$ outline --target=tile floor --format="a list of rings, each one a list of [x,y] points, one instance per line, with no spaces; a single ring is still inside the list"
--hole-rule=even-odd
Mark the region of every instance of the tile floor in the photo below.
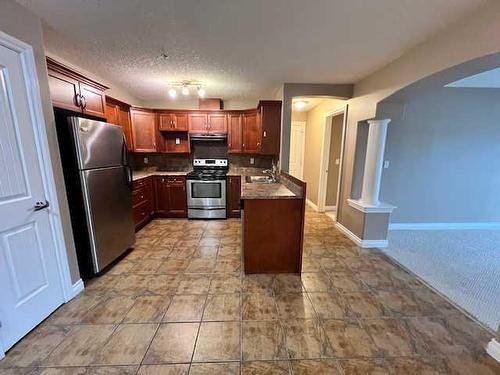
[[[327,216],[307,211],[304,260],[302,277],[291,275],[263,275],[245,276],[242,272],[240,256],[240,224],[238,220],[217,221],[155,220],[138,233],[136,249],[103,276],[92,281],[81,296],[63,306],[7,353],[6,358],[0,362],[0,374],[100,374],[166,374],[409,374],[500,374],[500,365],[487,355],[483,349],[491,335],[413,277],[393,264],[380,251],[359,249],[334,228],[332,220]]]

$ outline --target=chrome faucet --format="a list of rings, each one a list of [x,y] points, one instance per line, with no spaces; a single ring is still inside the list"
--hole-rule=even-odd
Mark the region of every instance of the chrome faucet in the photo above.
[[[262,172],[264,173],[268,175],[269,175],[270,181],[274,183],[278,182],[278,169],[273,159],[272,165],[272,169],[266,169]]]

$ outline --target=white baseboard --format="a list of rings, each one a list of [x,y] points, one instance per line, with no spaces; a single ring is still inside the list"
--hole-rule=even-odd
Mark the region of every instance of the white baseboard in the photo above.
[[[84,290],[84,284],[82,280],[83,279],[80,279],[72,285],[72,293],[68,301],[65,302],[67,302],[75,297],[79,294]]]
[[[358,246],[364,248],[384,248],[388,246],[388,240],[362,240],[348,229],[338,222],[335,223],[336,228],[344,234],[349,238]]]
[[[314,211],[318,211],[318,206],[312,202],[312,201],[307,198],[306,197],[306,202]]]
[[[500,362],[500,344],[496,339],[492,339],[488,344],[486,348],[487,353],[492,357],[498,362]]]
[[[391,223],[389,226],[389,230],[456,230],[479,229],[500,229],[500,222],[459,222],[455,223]]]

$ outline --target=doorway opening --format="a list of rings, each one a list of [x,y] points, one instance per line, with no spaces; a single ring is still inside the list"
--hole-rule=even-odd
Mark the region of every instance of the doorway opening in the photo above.
[[[291,175],[306,182],[308,186],[306,199],[307,203],[313,210],[325,213],[335,221],[340,194],[342,163],[344,144],[347,107],[345,100],[325,97],[294,97],[292,103],[292,119],[290,139],[290,149],[289,170]]]

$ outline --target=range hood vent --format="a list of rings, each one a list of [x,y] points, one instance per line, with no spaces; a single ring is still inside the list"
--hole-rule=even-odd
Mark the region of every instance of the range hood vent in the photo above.
[[[226,141],[228,135],[224,134],[191,134],[190,137],[191,141]]]

